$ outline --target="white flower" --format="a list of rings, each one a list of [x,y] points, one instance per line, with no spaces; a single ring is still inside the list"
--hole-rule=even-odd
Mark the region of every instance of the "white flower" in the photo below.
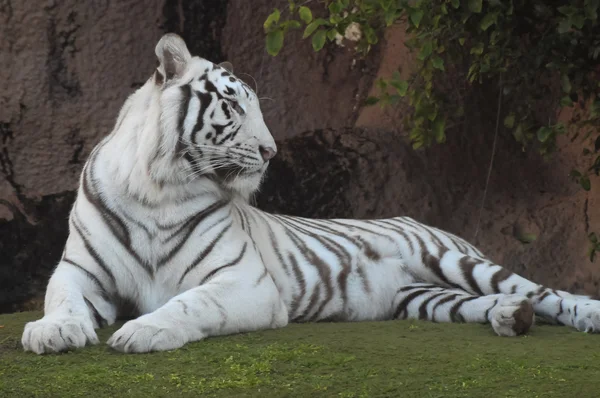
[[[352,22],[346,29],[344,33],[344,37],[349,40],[352,41],[358,41],[361,39],[362,35],[361,28],[360,30],[360,25],[356,22]]]

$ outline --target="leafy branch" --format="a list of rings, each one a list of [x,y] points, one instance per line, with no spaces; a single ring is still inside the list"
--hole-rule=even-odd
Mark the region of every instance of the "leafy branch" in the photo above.
[[[461,94],[448,87],[448,81],[461,82],[467,90],[490,88],[499,93],[503,111],[501,117],[504,134],[510,134],[524,150],[532,148],[549,157],[564,141],[561,135],[587,144],[581,156],[589,162],[586,168],[569,172],[571,176],[584,190],[591,190],[591,177],[600,175],[600,23],[598,19],[600,0],[321,0],[297,4],[291,0],[285,10],[275,9],[264,23],[267,52],[274,56],[282,49],[285,35],[292,29],[302,30],[302,37],[310,40],[315,51],[319,51],[329,45],[352,45],[359,56],[367,56],[387,28],[395,24],[405,27],[408,34],[406,44],[416,55],[417,68],[408,81],[402,79],[399,72],[376,82],[380,94],[366,99],[366,104],[386,106],[400,104],[408,105],[412,111],[405,120],[410,141],[415,149],[445,142],[453,126],[464,125],[468,112],[476,112]],[[556,121],[560,112],[572,115],[564,122]],[[497,84],[502,74],[502,88]]]

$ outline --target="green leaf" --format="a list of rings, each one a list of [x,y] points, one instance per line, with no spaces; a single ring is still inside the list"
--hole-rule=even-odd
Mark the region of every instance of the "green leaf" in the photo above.
[[[310,36],[318,27],[322,25],[327,24],[327,21],[323,19],[317,19],[308,24],[304,31],[303,35],[303,39],[304,39]]]
[[[582,176],[580,180],[580,184],[582,188],[586,191],[590,191],[591,187],[591,184],[588,176]]]
[[[544,127],[539,128],[537,132],[537,137],[539,141],[543,143],[546,142],[552,133],[552,129],[546,126],[542,126]]]
[[[463,37],[458,39],[461,46],[465,46],[464,45],[466,39]]]
[[[537,239],[537,236],[536,235],[532,233],[522,232],[516,236],[519,241],[525,244],[529,244],[533,242]]]
[[[512,129],[514,126],[515,119],[515,115],[511,113],[512,114],[507,115],[504,120],[504,126],[507,128]]]
[[[598,238],[594,232],[593,232],[588,235],[588,238],[592,243],[597,244],[598,242]]]
[[[375,44],[378,42],[378,38],[374,29],[369,25],[364,25],[362,26],[361,26],[366,39],[369,44]]]
[[[561,86],[564,92],[566,93],[570,93],[572,88],[570,80],[568,75],[564,74],[561,77]]]
[[[585,18],[583,15],[579,14],[578,14],[571,17],[571,21],[572,25],[576,27],[578,29],[582,29],[585,23]]]
[[[378,97],[370,96],[365,101],[365,105],[370,106],[377,104],[380,100]]]
[[[572,178],[577,178],[581,177],[582,173],[577,170],[573,169],[569,174]]]
[[[498,15],[497,13],[487,13],[482,19],[480,23],[480,26],[483,31],[486,31],[488,28],[496,23]]]
[[[563,107],[572,107],[574,104],[570,97],[568,96],[563,96],[560,101],[560,105]]]
[[[314,51],[318,51],[322,49],[325,43],[326,39],[326,31],[321,29],[320,28],[313,36],[312,40],[312,44]]]
[[[408,86],[408,82],[407,82],[403,80],[394,80],[390,82],[390,85],[396,89],[398,93],[399,96],[403,97],[407,94]]]
[[[572,24],[569,18],[564,18],[559,24],[557,29],[558,33],[562,34],[567,33],[570,29],[572,25]]]
[[[274,9],[274,11],[269,15],[265,21],[263,26],[265,30],[266,31],[267,31],[275,24],[280,21],[280,12],[278,9]]]
[[[294,20],[290,20],[281,25],[282,26],[286,29],[296,29],[301,27],[301,23],[298,21]]]
[[[340,15],[338,14],[334,14],[330,16],[329,21],[331,24],[336,25],[340,23],[343,19],[344,18]]]
[[[414,26],[418,28],[424,14],[424,11],[419,9],[411,9],[410,12],[410,19]]]
[[[338,1],[334,1],[329,4],[328,8],[331,14],[339,14],[343,9],[343,5]]]
[[[480,55],[482,54],[484,49],[484,44],[481,42],[479,42],[471,48],[470,52],[471,54]]]
[[[598,0],[585,0],[584,5],[586,16],[594,21],[596,21],[598,16],[597,11],[598,13],[598,8],[600,5],[600,1]]]
[[[433,50],[433,42],[432,40],[428,40],[423,43],[422,44],[421,50],[418,55],[418,59],[422,61],[423,61],[432,54]]]
[[[279,53],[283,45],[284,38],[284,34],[282,30],[276,30],[267,34],[266,41],[266,45],[267,51],[270,55],[275,56]]]
[[[458,9],[460,6],[460,0],[451,0],[451,3],[454,9]]]
[[[482,9],[482,0],[468,0],[468,8],[471,12],[476,13],[481,13]]]
[[[437,118],[433,123],[432,127],[432,131],[434,136],[437,143],[442,143],[444,142],[446,137],[445,134],[445,120],[440,118]]]
[[[437,56],[434,56],[432,59],[432,66],[437,69],[440,70],[444,71],[445,70],[444,65],[444,61],[441,57]]]
[[[390,8],[392,9],[386,10],[384,15],[385,19],[386,27],[388,27],[392,25],[394,23],[398,16],[395,9],[394,8]]]
[[[299,9],[299,14],[300,18],[305,24],[309,24],[312,20],[313,18],[311,10],[307,7],[302,5]]]
[[[327,31],[327,37],[329,41],[331,41],[335,40],[336,37],[338,32],[336,32],[338,31],[334,28]]]

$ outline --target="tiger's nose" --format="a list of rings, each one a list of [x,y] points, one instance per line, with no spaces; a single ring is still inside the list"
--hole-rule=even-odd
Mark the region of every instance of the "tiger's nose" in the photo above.
[[[271,147],[259,146],[259,150],[262,157],[265,162],[266,162],[273,158],[276,154],[276,150]]]

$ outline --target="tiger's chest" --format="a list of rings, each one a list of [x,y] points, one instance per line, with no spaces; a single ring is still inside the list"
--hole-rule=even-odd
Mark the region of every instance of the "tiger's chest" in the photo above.
[[[219,254],[219,250],[208,250],[211,244],[229,224],[228,212],[218,206],[205,205],[191,208],[186,212],[168,212],[140,213],[132,212],[128,215],[127,238],[124,242],[126,250],[120,251],[120,255],[115,258],[115,265],[120,268],[119,296],[123,298],[126,307],[136,307],[138,314],[151,312],[163,305],[170,299],[196,285]]]

